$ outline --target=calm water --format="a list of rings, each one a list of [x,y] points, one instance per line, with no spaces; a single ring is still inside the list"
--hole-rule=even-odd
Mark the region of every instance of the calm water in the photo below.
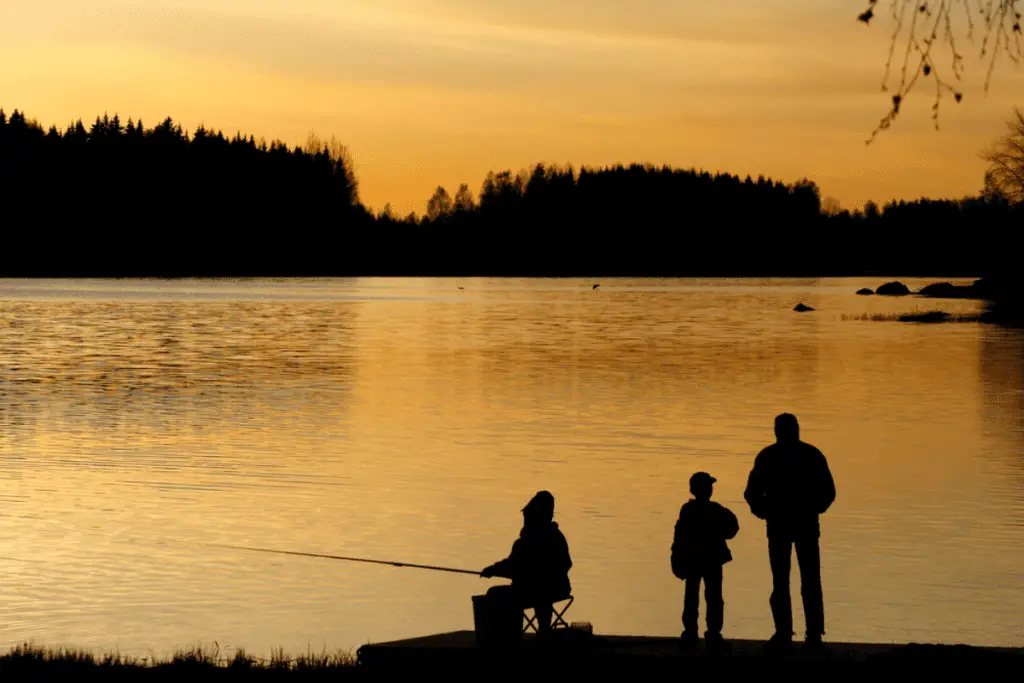
[[[773,415],[788,410],[801,417],[804,438],[827,454],[837,482],[838,500],[823,518],[822,558],[828,640],[1024,645],[1024,436],[1022,432],[1024,335],[980,324],[917,325],[843,320],[843,315],[932,309],[927,301],[854,296],[879,280],[604,280],[595,292],[589,280],[390,279],[182,281],[0,281],[0,648],[26,641],[163,657],[179,647],[217,643],[225,654],[240,646],[256,654],[352,649],[369,642],[472,628],[471,597],[497,582],[465,575],[209,548],[204,543],[227,543],[478,569],[506,555],[521,526],[520,508],[538,488],[550,489],[574,559],[572,620],[592,621],[597,632],[675,636],[680,632],[682,585],[668,569],[672,529],[692,471],[706,469],[719,479],[715,497],[737,513],[741,526],[725,576],[726,637],[766,638],[773,631],[768,603],[771,582],[763,523],[750,514],[741,496],[754,455],[772,440]],[[798,576],[793,572],[795,624],[803,636]],[[940,303],[949,312],[976,311],[977,302]],[[817,312],[792,313],[801,300]]]

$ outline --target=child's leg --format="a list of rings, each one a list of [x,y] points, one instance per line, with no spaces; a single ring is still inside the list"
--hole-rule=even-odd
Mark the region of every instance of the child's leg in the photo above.
[[[707,619],[708,635],[713,636],[720,635],[723,627],[724,613],[723,586],[723,569],[721,565],[706,568],[704,576],[705,588],[705,599],[707,607]]]
[[[685,579],[684,609],[682,617],[684,629],[684,633],[696,635],[698,630],[699,602],[699,592],[701,580],[700,574],[692,573]]]

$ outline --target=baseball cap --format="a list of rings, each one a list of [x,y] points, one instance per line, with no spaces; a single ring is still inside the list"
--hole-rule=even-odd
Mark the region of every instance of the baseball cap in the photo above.
[[[691,476],[690,481],[691,487],[702,484],[714,484],[717,480],[709,474],[705,472],[697,472]]]

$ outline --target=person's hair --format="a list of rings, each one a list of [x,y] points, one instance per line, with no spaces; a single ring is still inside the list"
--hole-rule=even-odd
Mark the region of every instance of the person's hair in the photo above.
[[[782,413],[775,418],[775,433],[778,439],[794,439],[799,437],[799,425],[796,417],[789,413]]]
[[[524,509],[526,514],[539,518],[549,519],[553,516],[554,508],[554,497],[549,491],[540,491],[531,499]]]

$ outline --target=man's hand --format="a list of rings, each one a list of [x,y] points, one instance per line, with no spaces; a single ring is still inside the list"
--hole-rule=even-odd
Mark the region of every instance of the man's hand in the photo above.
[[[673,556],[670,563],[673,575],[680,580],[685,580],[686,578],[687,570],[686,563],[680,558]]]
[[[482,578],[492,578],[494,575],[492,566],[488,566],[479,573]]]

